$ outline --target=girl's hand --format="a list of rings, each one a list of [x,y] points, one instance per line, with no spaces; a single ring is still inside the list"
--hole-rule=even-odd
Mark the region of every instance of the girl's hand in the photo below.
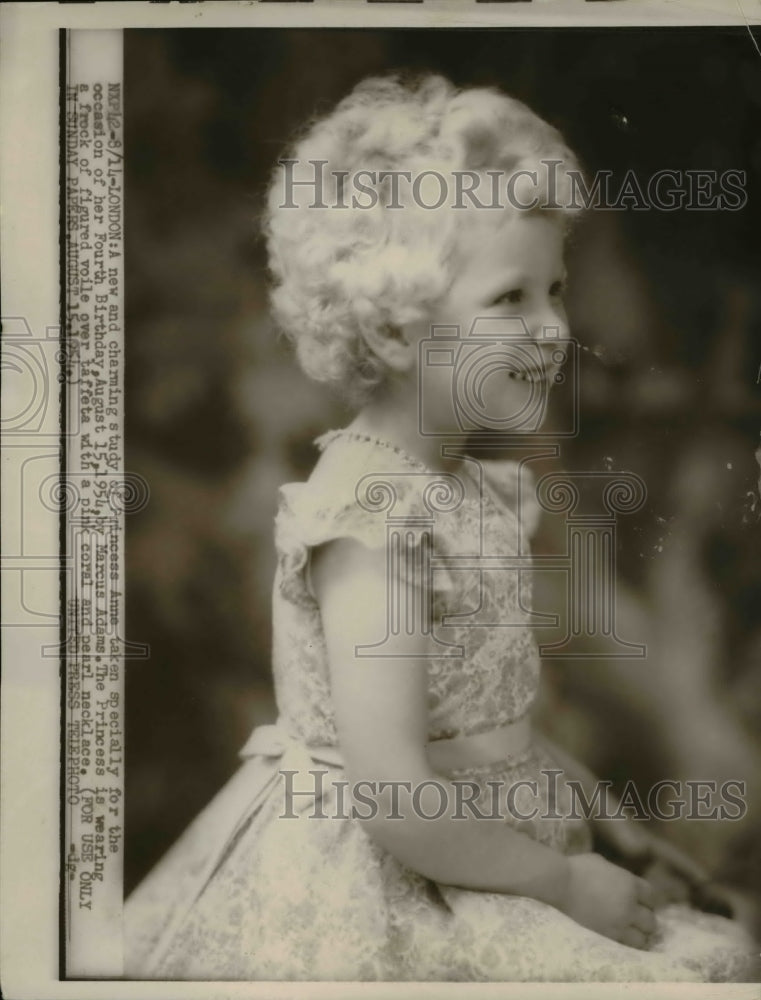
[[[600,854],[587,853],[569,856],[570,878],[564,912],[580,924],[623,944],[644,950],[648,949],[656,926],[653,911],[653,890],[647,882],[624,869],[607,861]]]
[[[648,833],[648,846],[647,859],[641,874],[654,886],[657,907],[673,902],[687,902],[699,909],[731,918],[735,915],[736,901],[731,892],[711,880],[708,872],[680,849],[659,837]]]
[[[681,849],[632,821],[597,821],[595,830],[601,842],[603,853],[648,881],[654,889],[654,906],[659,908],[672,903],[688,903],[699,909],[732,918],[737,902],[729,891],[711,881],[708,872]]]

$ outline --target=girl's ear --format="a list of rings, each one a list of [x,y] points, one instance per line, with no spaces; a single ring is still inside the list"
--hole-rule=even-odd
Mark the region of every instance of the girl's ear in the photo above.
[[[391,370],[400,373],[409,371],[413,366],[417,348],[417,342],[405,328],[392,325],[386,325],[363,333],[364,339],[375,355]]]

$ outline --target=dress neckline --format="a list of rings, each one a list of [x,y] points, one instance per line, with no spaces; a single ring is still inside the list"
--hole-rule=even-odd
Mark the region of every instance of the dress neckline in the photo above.
[[[409,453],[399,445],[381,437],[345,428],[328,430],[313,441],[315,445],[322,453],[333,441],[344,440],[373,445],[395,453],[405,463],[418,471],[434,476],[447,474],[432,469],[419,459]],[[475,459],[465,456],[460,469],[465,475],[478,489],[478,497],[468,496],[469,500],[483,506],[485,499],[491,502],[491,491],[484,488],[486,479],[485,468],[491,462],[497,461],[518,468],[518,463],[507,459],[499,460]],[[481,475],[476,476],[472,467],[474,460],[481,471]]]
[[[390,441],[375,435],[368,434],[344,428],[331,430],[316,438],[314,442],[321,452],[336,439],[343,439],[372,444],[390,451],[396,454],[406,463],[416,469],[433,475],[438,474],[419,459],[410,454],[406,450]]]

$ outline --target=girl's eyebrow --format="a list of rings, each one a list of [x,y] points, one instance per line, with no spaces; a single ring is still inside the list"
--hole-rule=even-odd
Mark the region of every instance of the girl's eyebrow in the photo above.
[[[493,300],[521,287],[526,282],[526,277],[523,271],[517,270],[513,272],[507,272],[507,276],[501,278],[499,283],[486,290],[484,294],[485,299]]]

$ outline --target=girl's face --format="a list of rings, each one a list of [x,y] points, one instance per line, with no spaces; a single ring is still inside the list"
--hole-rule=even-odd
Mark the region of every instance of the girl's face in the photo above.
[[[440,423],[439,432],[493,428],[521,430],[520,415],[531,409],[532,400],[542,393],[545,398],[559,368],[556,339],[569,337],[563,298],[565,274],[563,259],[564,233],[558,220],[547,212],[515,213],[496,219],[487,210],[464,220],[457,247],[457,273],[446,295],[438,302],[428,320],[407,331],[416,342],[429,337],[432,350],[421,352],[420,386],[428,423]],[[440,343],[442,348],[455,346],[457,350],[449,367],[436,346],[439,334],[432,338],[432,327],[450,327],[444,338],[458,338],[460,345]],[[452,422],[453,403],[462,417]]]

